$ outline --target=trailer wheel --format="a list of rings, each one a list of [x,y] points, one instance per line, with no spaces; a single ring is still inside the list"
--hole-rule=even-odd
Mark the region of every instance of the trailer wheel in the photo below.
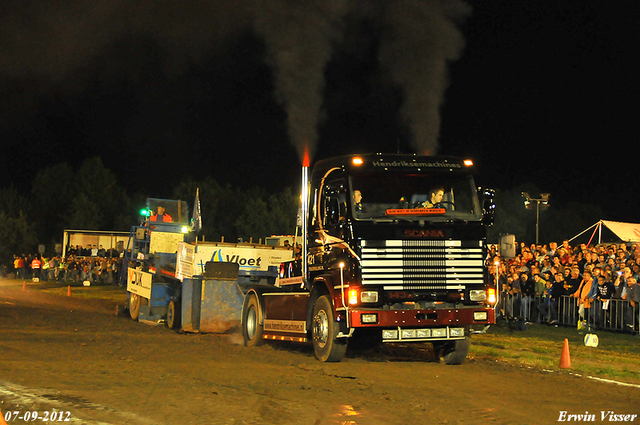
[[[130,316],[132,319],[137,321],[139,316],[140,309],[141,303],[141,297],[138,295],[133,293],[129,293],[129,310]]]
[[[262,314],[260,304],[256,296],[254,295],[250,295],[243,308],[242,325],[242,330],[245,346],[249,347],[254,346],[259,346],[264,343],[263,336],[263,327],[260,322],[260,318]]]
[[[471,338],[468,334],[464,339],[454,341],[446,343],[443,348],[443,359],[447,365],[457,365],[462,364],[465,360],[469,350],[471,342]]]
[[[166,324],[169,329],[176,329],[180,327],[181,317],[180,304],[173,300],[171,300],[168,306]]]
[[[337,336],[339,332],[339,326],[335,319],[330,299],[327,295],[320,296],[314,305],[311,330],[312,334],[312,340],[315,354],[318,359],[324,362],[338,362],[342,360],[346,352],[347,347],[347,343],[346,339],[338,339]]]

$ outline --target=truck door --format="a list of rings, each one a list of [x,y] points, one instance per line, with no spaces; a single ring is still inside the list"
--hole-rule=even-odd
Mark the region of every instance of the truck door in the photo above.
[[[315,231],[316,237],[311,240],[309,245],[312,263],[319,264],[327,262],[326,255],[330,253],[336,245],[343,243],[348,234],[347,230],[347,198],[346,179],[342,178],[335,178],[337,179],[327,180],[321,189],[317,204],[316,217],[311,228]]]

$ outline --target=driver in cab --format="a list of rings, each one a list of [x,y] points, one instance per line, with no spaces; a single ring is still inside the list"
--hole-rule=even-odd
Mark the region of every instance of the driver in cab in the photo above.
[[[430,191],[428,200],[422,203],[422,208],[444,208],[442,202],[444,195],[444,189],[440,187],[441,188],[435,188]]]
[[[152,215],[151,216],[149,220],[151,221],[168,222],[172,222],[173,220],[171,216],[167,213],[165,212],[165,208],[161,206],[157,206],[157,212],[156,212]]]

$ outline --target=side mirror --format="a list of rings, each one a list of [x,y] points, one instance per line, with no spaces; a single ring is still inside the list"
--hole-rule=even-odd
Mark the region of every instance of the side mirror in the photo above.
[[[495,204],[495,190],[486,188],[482,190],[482,200],[483,213],[482,222],[485,226],[489,226],[493,225],[496,205]]]

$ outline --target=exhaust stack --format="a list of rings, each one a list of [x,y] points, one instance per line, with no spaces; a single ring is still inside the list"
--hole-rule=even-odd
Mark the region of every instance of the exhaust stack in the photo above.
[[[302,274],[305,286],[307,284],[308,274],[308,246],[307,242],[308,232],[308,220],[309,198],[309,170],[310,162],[308,148],[305,148],[302,166],[302,175],[301,198],[302,203],[301,210],[301,215],[302,223],[301,227],[302,231],[302,246],[301,250]]]

